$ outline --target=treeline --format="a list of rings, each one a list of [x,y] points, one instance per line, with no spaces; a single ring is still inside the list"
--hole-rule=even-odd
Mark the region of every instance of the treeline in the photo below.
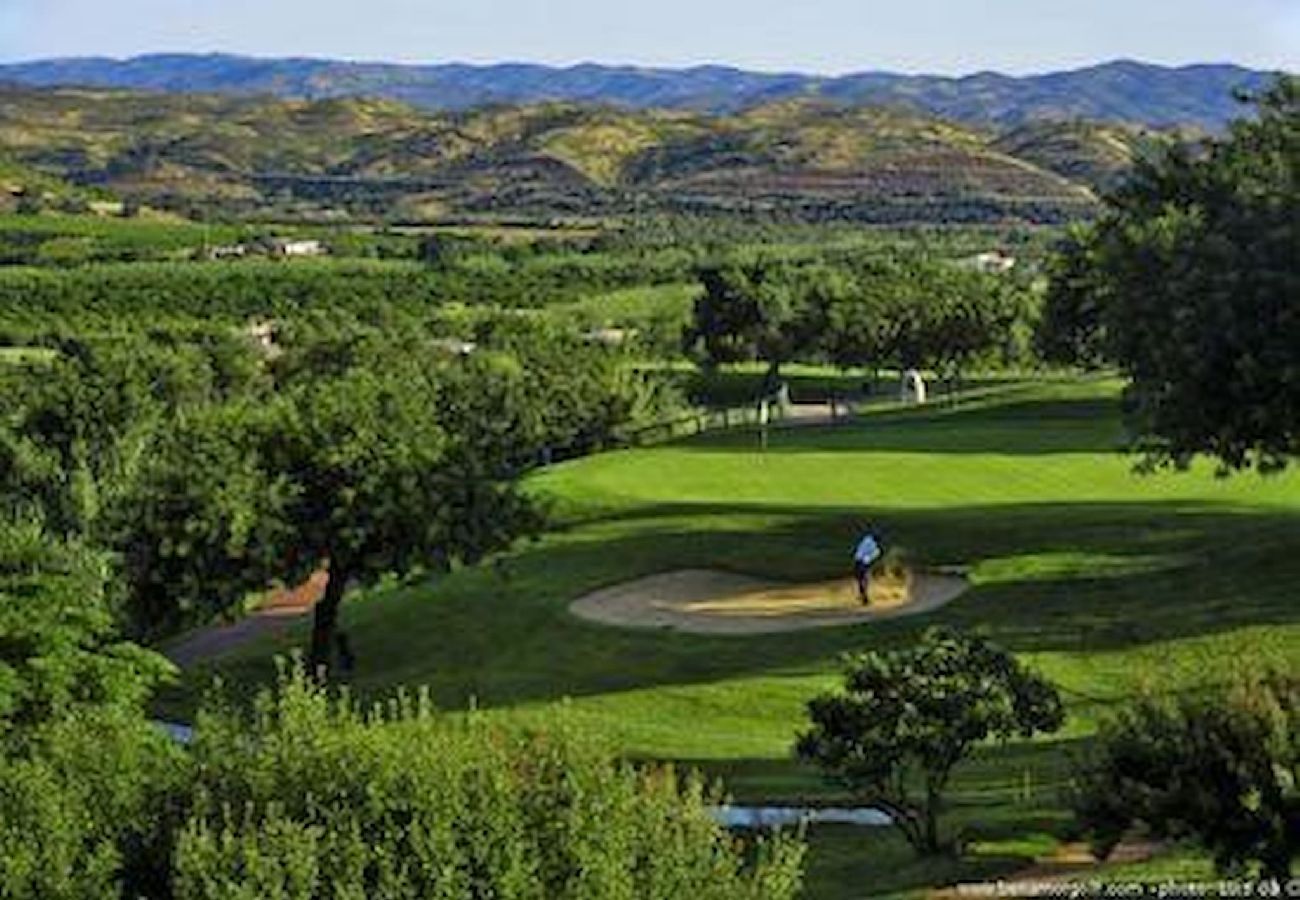
[[[545,325],[512,316],[482,317],[460,338],[444,338],[409,319],[394,329],[325,316],[295,320],[262,345],[233,330],[64,339],[52,360],[4,366],[0,429],[0,513],[36,518],[58,535],[73,535],[116,552],[126,590],[123,625],[132,635],[155,636],[209,620],[275,580],[296,582],[328,560],[332,586],[475,560],[540,527],[539,513],[516,488],[520,475],[539,460],[588,452],[617,442],[623,429],[660,419],[677,409],[676,395],[628,367],[621,351],[584,342]],[[332,594],[317,612],[327,617],[342,594]],[[330,648],[318,645],[318,663]]]
[[[336,309],[360,313],[384,305],[416,310],[452,303],[528,308],[575,300],[595,292],[683,279],[691,262],[681,254],[663,254],[651,259],[575,253],[541,255],[516,263],[495,254],[473,254],[442,266],[411,262],[304,260],[282,263],[261,261],[110,265],[61,270],[26,268],[0,269],[0,325],[19,332],[37,330],[54,320],[103,322],[117,318],[178,317],[240,321],[260,317],[289,317],[315,309]]]
[[[705,365],[759,361],[769,366],[769,386],[774,386],[782,364],[798,361],[830,362],[842,368],[916,368],[938,370],[956,378],[970,363],[1013,364],[1030,360],[1040,300],[1032,285],[1007,276],[984,273],[943,260],[916,254],[889,258],[844,254],[811,260],[748,258],[703,267],[699,272],[703,288],[684,336],[685,347]]]

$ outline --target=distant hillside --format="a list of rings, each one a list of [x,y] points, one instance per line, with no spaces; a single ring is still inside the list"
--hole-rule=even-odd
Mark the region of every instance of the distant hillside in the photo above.
[[[85,189],[48,172],[23,164],[0,152],[0,212],[53,210],[73,212],[87,211],[97,204],[109,203],[104,192]]]
[[[463,110],[492,103],[527,104],[550,101],[609,104],[641,109],[659,108],[728,113],[771,102],[811,96],[858,105],[907,105],[913,109],[964,122],[1005,126],[1043,119],[1085,119],[1160,127],[1186,124],[1215,131],[1240,112],[1231,95],[1236,88],[1256,89],[1269,80],[1269,74],[1229,65],[1202,65],[1174,68],[1121,61],[1078,70],[1026,77],[981,73],[965,77],[913,76],[874,72],[830,78],[796,74],[753,73],[715,65],[676,70],[585,65],[564,68],[519,64],[477,66],[454,64],[420,66],[305,59],[259,59],[225,55],[181,55],[148,55],[126,60],[98,58],[58,59],[0,66],[0,80],[38,86],[89,85],[173,92],[208,92],[304,99],[365,95],[404,102],[428,110]]]
[[[898,108],[850,106],[814,98],[770,102],[727,117],[695,112],[552,103],[433,113],[389,100],[339,98],[311,101],[210,94],[164,95],[112,89],[0,87],[0,158],[52,179],[195,215],[356,218],[422,221],[474,217],[586,217],[657,211],[734,212],[862,222],[1054,222],[1088,215],[1095,208],[1096,190],[1120,179],[1138,148],[1169,139],[1151,130],[1079,122],[1023,125],[1006,132],[966,125]]]

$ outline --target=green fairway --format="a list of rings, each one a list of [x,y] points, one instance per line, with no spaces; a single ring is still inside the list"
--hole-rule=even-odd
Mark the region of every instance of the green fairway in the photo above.
[[[1138,475],[1121,447],[1117,384],[1103,379],[988,383],[957,407],[875,411],[848,425],[775,431],[763,453],[754,431],[720,432],[655,448],[609,453],[557,466],[533,476],[529,489],[550,506],[559,528],[494,565],[462,570],[436,582],[367,591],[345,606],[343,619],[359,660],[354,686],[365,694],[402,685],[426,685],[446,708],[483,707],[522,717],[563,703],[574,717],[613,737],[629,756],[690,761],[724,777],[731,792],[746,800],[826,796],[816,777],[789,760],[804,701],[836,680],[840,653],[909,640],[930,624],[983,629],[1057,682],[1070,704],[1068,727],[1051,741],[986,749],[957,778],[953,819],[966,827],[972,851],[966,863],[916,863],[893,835],[829,828],[813,835],[809,896],[831,898],[897,891],[1014,867],[1048,848],[1069,824],[1060,793],[1069,753],[1085,743],[1100,713],[1140,688],[1181,691],[1231,676],[1237,666],[1273,659],[1300,663],[1300,625],[1294,586],[1300,582],[1300,476],[1216,478],[1208,464],[1185,474]],[[566,605],[589,590],[646,574],[697,566],[805,581],[844,575],[855,537],[869,524],[926,564],[967,567],[974,587],[955,603],[929,616],[836,629],[747,637],[716,637],[612,630],[573,619]],[[301,638],[299,634],[246,649],[221,669],[236,681],[265,678],[270,654]]]

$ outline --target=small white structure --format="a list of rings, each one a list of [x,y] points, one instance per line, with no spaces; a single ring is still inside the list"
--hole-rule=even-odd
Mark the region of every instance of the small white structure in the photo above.
[[[1016,258],[999,250],[990,250],[962,260],[962,267],[988,274],[1005,274],[1014,269],[1017,263]]]
[[[308,257],[325,255],[328,251],[322,241],[314,239],[295,239],[275,238],[270,241],[270,249],[273,255],[284,257]]]
[[[635,330],[611,327],[591,329],[583,334],[583,338],[586,342],[611,346],[621,346],[637,334]]]
[[[788,414],[793,406],[788,383],[783,381],[779,386],[776,391],[773,398],[776,405],[782,414]]]
[[[247,254],[247,247],[242,244],[235,244],[231,245],[218,245],[207,248],[205,254],[207,259],[214,260],[244,258]]]
[[[917,369],[908,369],[903,373],[900,399],[902,403],[909,405],[924,405],[927,401],[927,388],[922,374]]]

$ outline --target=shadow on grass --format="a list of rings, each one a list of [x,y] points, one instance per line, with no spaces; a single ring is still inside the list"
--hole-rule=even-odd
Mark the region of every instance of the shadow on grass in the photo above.
[[[571,600],[595,589],[654,572],[693,567],[716,568],[791,580],[814,580],[845,574],[845,559],[864,522],[861,510],[756,505],[666,504],[612,517],[522,548],[499,566],[461,570],[439,581],[373,593],[345,606],[343,620],[358,659],[355,687],[363,693],[427,683],[440,706],[463,709],[471,701],[494,707],[665,687],[707,684],[745,676],[787,677],[827,672],[841,653],[910,641],[932,624],[981,629],[1014,652],[1120,653],[1175,639],[1208,637],[1250,626],[1284,626],[1300,621],[1294,586],[1300,579],[1300,554],[1295,552],[1300,513],[1179,502],[1049,504],[872,510],[872,521],[882,525],[889,540],[910,549],[925,564],[970,566],[974,585],[964,597],[931,615],[838,628],[755,636],[708,636],[603,627],[578,620],[566,611]],[[271,672],[269,657],[303,641],[302,628],[224,660],[221,669],[235,681],[265,682]],[[200,670],[188,683],[205,683],[210,676]]]
[[[1039,397],[988,404],[972,400],[957,406],[936,405],[922,409],[887,409],[832,425],[772,428],[765,452],[775,454],[853,452],[880,452],[1030,456],[1066,453],[1119,453],[1125,448],[1125,437],[1116,420],[1117,401],[1107,398],[1065,398]],[[736,448],[759,443],[757,428],[718,432],[677,442],[674,448],[694,452],[735,452]]]
[[[877,896],[991,879],[1020,870],[1051,850],[1055,843],[1071,834],[1072,819],[1064,804],[1070,759],[1083,751],[1086,740],[1066,740],[982,746],[956,770],[940,825],[946,835],[961,837],[962,855],[919,857],[894,829],[826,826],[810,829],[806,897],[829,900]],[[704,761],[684,763],[721,779],[736,802],[805,805],[860,805],[854,797],[824,785],[813,770],[792,761],[743,759],[724,762]]]

